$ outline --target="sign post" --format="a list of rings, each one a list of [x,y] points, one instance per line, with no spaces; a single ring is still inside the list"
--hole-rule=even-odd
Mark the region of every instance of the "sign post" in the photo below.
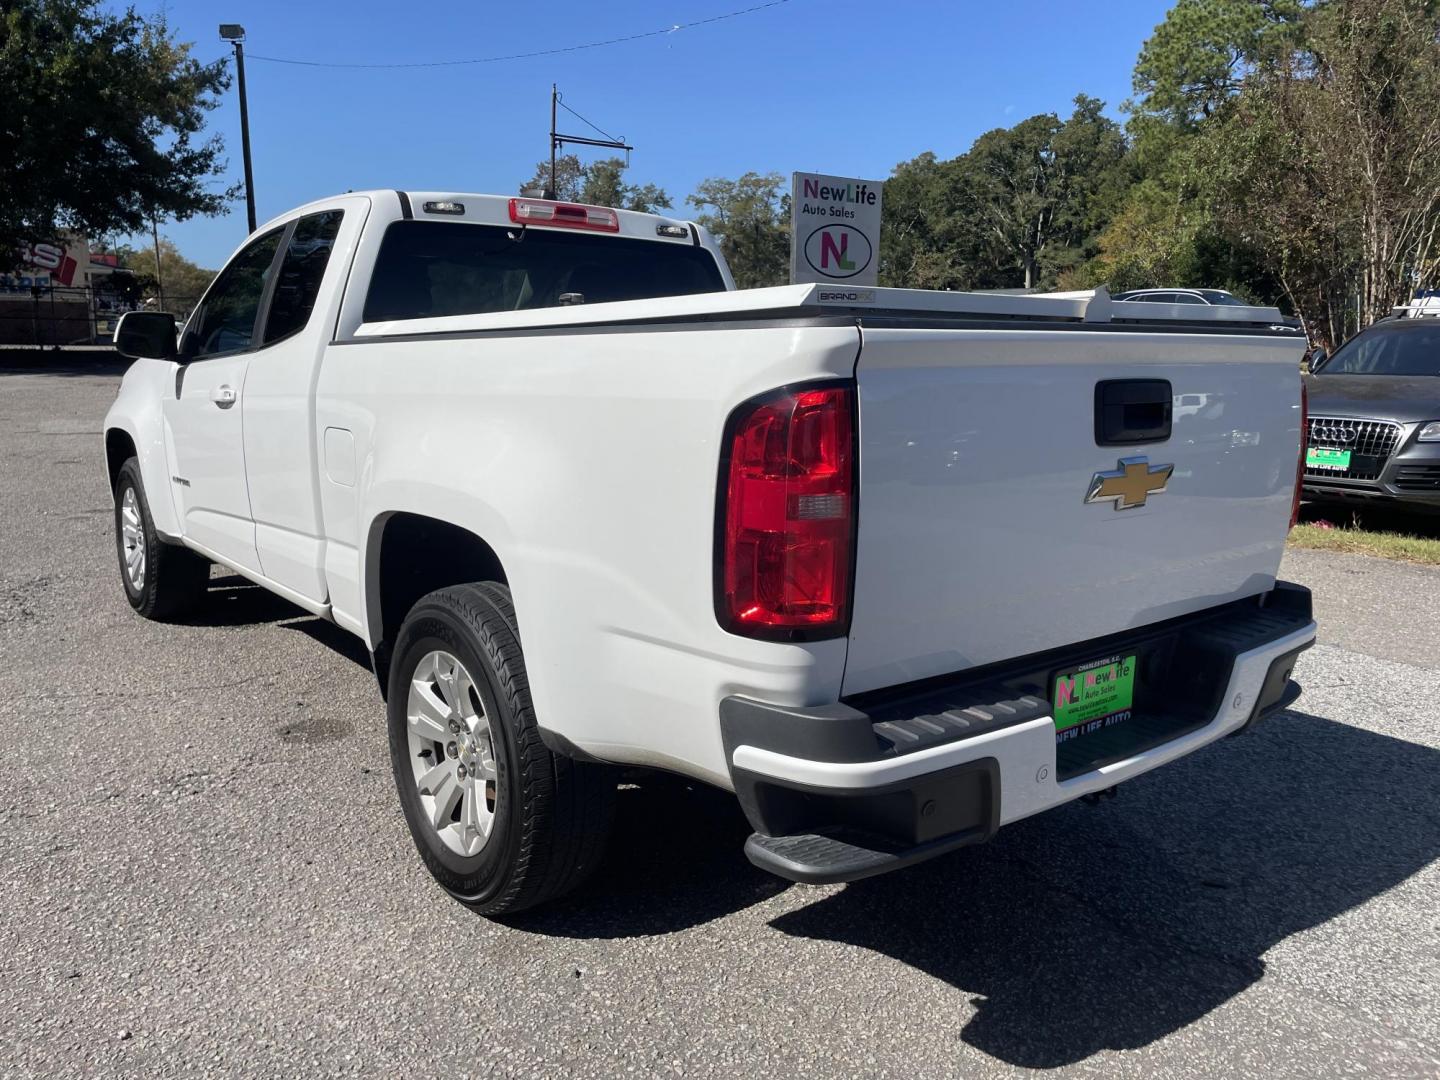
[[[791,282],[872,286],[877,285],[883,182],[797,172],[793,174],[791,237]]]

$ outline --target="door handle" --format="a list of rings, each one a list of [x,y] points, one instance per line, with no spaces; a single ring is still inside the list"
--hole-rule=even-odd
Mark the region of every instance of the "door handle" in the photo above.
[[[211,391],[211,401],[221,408],[227,408],[236,402],[236,392],[231,386],[222,384]]]

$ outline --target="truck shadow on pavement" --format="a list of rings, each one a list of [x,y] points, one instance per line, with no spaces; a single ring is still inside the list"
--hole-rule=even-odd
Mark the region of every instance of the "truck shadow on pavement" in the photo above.
[[[1303,713],[1284,713],[1240,739],[1229,740],[1121,788],[1118,798],[1094,808],[1076,804],[1001,831],[991,844],[901,874],[861,883],[772,922],[785,933],[855,944],[893,957],[971,994],[976,1010],[958,1034],[966,1043],[1016,1066],[1050,1068],[1076,1063],[1104,1049],[1138,1049],[1199,1019],[1264,977],[1264,953],[1286,938],[1334,919],[1400,884],[1440,856],[1440,751]]]
[[[186,617],[178,620],[183,625],[213,627],[248,626],[270,623],[302,633],[353,663],[370,670],[369,653],[360,639],[330,622],[314,615],[238,575],[220,569],[210,580],[204,603]]]
[[[787,889],[787,883],[752,868],[741,852],[750,829],[732,794],[661,772],[635,770],[621,774],[616,825],[607,856],[588,885],[574,897],[510,920],[520,929],[559,936],[617,938],[656,935],[683,930],[741,910]],[[205,602],[180,622],[184,625],[224,628],[270,624],[302,633],[370,672],[370,658],[360,639],[238,575],[217,567],[212,573]],[[283,726],[282,742],[304,742],[312,734],[294,722]],[[383,724],[383,705],[375,697],[376,723]]]
[[[549,936],[608,939],[662,935],[690,929],[760,903],[785,891],[791,884],[754,868],[743,855],[742,847],[751,830],[733,795],[703,784],[660,772],[640,771],[626,773],[617,797],[616,817],[606,855],[590,881],[572,897],[503,920],[520,930]]]
[[[1284,712],[1241,739],[1228,740],[1122,787],[1117,799],[1094,808],[1077,803],[1003,829],[992,842],[897,874],[814,892],[815,902],[770,921],[783,934],[855,945],[895,959],[965,992],[975,1010],[948,1014],[937,996],[934,1037],[956,1038],[1016,1067],[1051,1068],[1077,1063],[1104,1049],[1139,1049],[1206,1016],[1265,976],[1264,953],[1288,937],[1334,919],[1400,884],[1440,856],[1440,751],[1311,715]],[[731,797],[669,778],[645,778],[640,787],[622,790],[620,814],[606,865],[576,899],[510,921],[528,932],[592,938],[619,938],[679,931],[763,902],[788,886],[748,866],[739,849],[748,830]]]
[[[575,897],[504,921],[525,932],[593,940],[680,933],[766,902],[792,887],[814,902],[772,918],[769,925],[783,934],[859,946],[899,961],[964,992],[973,1008],[951,1013],[940,995],[929,1018],[935,1039],[955,1038],[1014,1066],[1049,1069],[1077,1063],[1103,1050],[1139,1049],[1195,1023],[1265,977],[1265,953],[1286,938],[1335,920],[1404,882],[1440,856],[1440,750],[1310,714],[1286,711],[1241,738],[1226,740],[1121,787],[1118,798],[1095,807],[1073,804],[1002,829],[993,841],[898,873],[834,889],[791,886],[750,866],[740,851],[749,829],[732,795],[672,776],[639,772],[622,785],[609,853],[593,880]],[[369,662],[356,638],[239,578],[213,578],[210,601],[197,621],[217,626],[272,622],[303,632],[363,667]],[[775,943],[776,961],[788,962],[782,943]]]

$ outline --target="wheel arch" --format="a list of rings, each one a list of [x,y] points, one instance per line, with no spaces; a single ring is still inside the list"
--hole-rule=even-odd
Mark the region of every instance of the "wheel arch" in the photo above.
[[[432,591],[454,585],[488,581],[509,585],[509,577],[498,553],[488,541],[471,530],[434,517],[409,511],[393,511],[378,515],[371,523],[367,537],[364,576],[365,615],[375,671],[383,696],[387,691],[391,649],[404,618],[417,601]]]
[[[123,427],[111,426],[105,431],[104,438],[106,465],[110,491],[113,492],[117,482],[119,472],[125,461],[132,457],[139,457],[137,445],[131,433]]]
[[[125,373],[116,399],[107,412],[102,426],[107,482],[112,492],[120,468],[129,456],[137,458],[155,530],[171,542],[178,540],[183,531],[174,496],[166,448],[165,427],[162,403],[173,390],[175,363],[138,359]]]

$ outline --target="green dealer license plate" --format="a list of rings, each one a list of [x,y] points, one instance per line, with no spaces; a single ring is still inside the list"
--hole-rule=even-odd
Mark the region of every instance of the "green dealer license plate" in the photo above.
[[[1351,463],[1351,450],[1344,449],[1308,448],[1306,455],[1306,463],[1307,467],[1322,469],[1344,470],[1349,468]]]
[[[1132,709],[1137,655],[1123,655],[1100,659],[1056,676],[1052,700],[1054,721],[1057,733],[1087,725],[1103,726],[1104,721]]]

